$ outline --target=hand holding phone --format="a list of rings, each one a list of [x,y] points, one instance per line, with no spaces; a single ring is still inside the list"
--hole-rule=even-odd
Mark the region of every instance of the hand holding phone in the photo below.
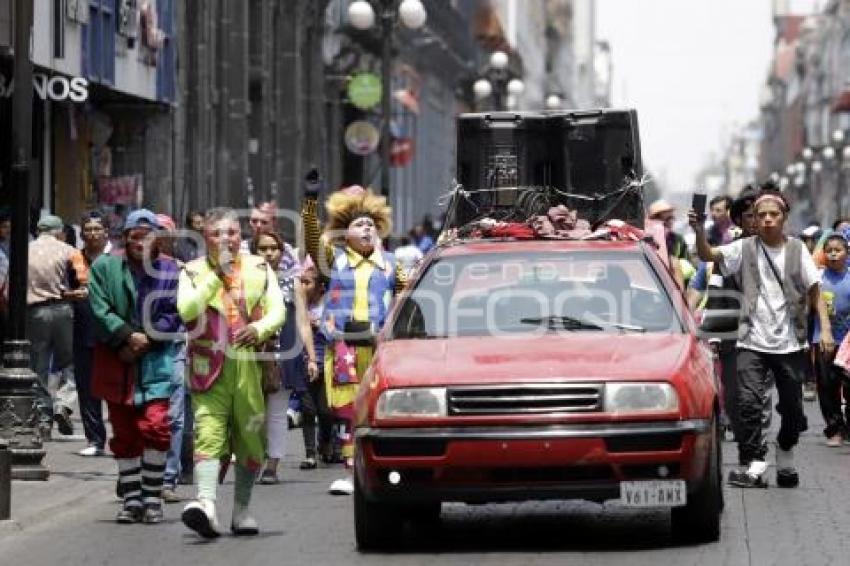
[[[692,200],[692,208],[698,216],[699,220],[704,221],[706,217],[707,201],[707,195],[703,193],[694,193]]]

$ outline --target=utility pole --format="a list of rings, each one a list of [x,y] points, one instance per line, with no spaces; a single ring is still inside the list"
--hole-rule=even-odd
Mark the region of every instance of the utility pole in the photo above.
[[[30,195],[29,180],[31,167],[33,94],[30,49],[33,9],[33,0],[15,0],[14,19],[14,91],[13,95],[11,196],[12,220],[9,279],[10,298],[8,335],[3,346],[3,366],[0,370],[0,436],[7,441],[12,454],[12,477],[16,479],[45,480],[50,475],[41,462],[45,454],[39,430],[39,414],[32,389],[36,376],[30,369],[30,346],[26,332],[26,299],[28,268],[28,247]]]

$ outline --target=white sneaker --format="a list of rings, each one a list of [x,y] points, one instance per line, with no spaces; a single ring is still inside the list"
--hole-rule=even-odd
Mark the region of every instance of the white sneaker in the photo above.
[[[257,521],[250,515],[249,508],[234,503],[233,516],[231,526],[231,532],[237,536],[252,536],[259,534],[259,529]]]
[[[292,408],[288,408],[287,411],[288,429],[297,428],[301,426],[302,418],[301,412],[293,410]]]
[[[349,495],[353,494],[354,490],[353,484],[351,480],[346,478],[347,479],[339,479],[334,481],[329,488],[329,493],[333,495]]]
[[[759,461],[755,460],[751,462],[751,463],[746,473],[754,478],[758,478],[765,474],[768,468],[768,464],[764,461]]]
[[[77,454],[84,457],[99,457],[104,455],[104,450],[100,448],[95,445],[90,445],[78,451]]]
[[[204,538],[210,539],[219,537],[221,533],[217,520],[214,502],[206,499],[199,500],[190,502],[184,509],[181,517],[184,524]]]

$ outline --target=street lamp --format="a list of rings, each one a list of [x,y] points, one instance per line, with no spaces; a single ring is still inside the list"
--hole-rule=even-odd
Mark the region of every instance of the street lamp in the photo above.
[[[556,94],[551,94],[545,98],[545,107],[550,110],[559,110],[562,106],[563,102],[560,96]]]
[[[0,437],[7,442],[12,454],[12,477],[19,479],[44,480],[50,475],[41,462],[45,454],[38,426],[38,418],[32,389],[36,376],[30,369],[30,343],[27,339],[26,318],[26,302],[28,263],[29,210],[29,180],[31,168],[33,89],[26,86],[31,84],[33,67],[30,57],[31,30],[33,19],[33,2],[29,0],[15,0],[14,71],[15,87],[12,100],[12,156],[11,192],[12,224],[9,277],[9,328],[3,348],[3,366],[0,370]],[[5,494],[0,494],[0,499],[8,501]]]
[[[493,105],[496,110],[502,110],[514,108],[517,104],[519,98],[525,91],[525,83],[518,77],[513,75],[510,69],[510,58],[506,52],[500,50],[492,53],[489,58],[487,67],[483,71],[484,76],[473,83],[473,94],[478,102],[493,96]]]
[[[380,18],[382,97],[381,101],[382,115],[380,145],[381,167],[381,194],[389,198],[390,184],[392,89],[392,63],[393,29],[398,20],[405,27],[412,30],[419,29],[427,22],[427,12],[421,0],[402,0],[399,4],[398,0],[355,0],[348,7],[348,19],[352,26],[358,30],[365,31],[375,27],[376,13],[374,5],[378,7]]]

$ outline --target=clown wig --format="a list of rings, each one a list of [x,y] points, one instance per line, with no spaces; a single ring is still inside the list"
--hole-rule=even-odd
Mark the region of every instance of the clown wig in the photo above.
[[[337,241],[341,239],[351,223],[359,217],[369,217],[374,221],[378,235],[383,239],[389,235],[392,229],[391,210],[383,196],[376,195],[370,190],[366,190],[358,186],[352,186],[334,193],[329,197],[325,205],[328,220],[325,231],[327,237],[332,240]]]

